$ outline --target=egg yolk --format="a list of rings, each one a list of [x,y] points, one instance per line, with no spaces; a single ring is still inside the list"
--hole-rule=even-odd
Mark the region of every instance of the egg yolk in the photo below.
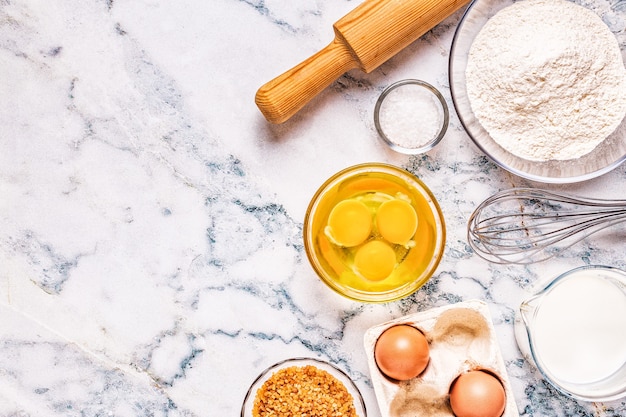
[[[379,337],[375,345],[374,352],[375,360],[381,372],[391,379],[402,381],[408,380],[417,377],[424,371],[428,364],[430,358],[429,345],[427,340],[423,333],[418,329],[410,325],[400,324],[391,327],[385,330]]]
[[[396,264],[396,256],[394,250],[384,241],[374,240],[367,243],[357,250],[354,260],[354,266],[358,273],[368,280],[377,281],[387,278],[393,270]]]
[[[376,219],[378,230],[383,238],[392,243],[405,245],[417,232],[418,218],[414,208],[407,202],[403,200],[395,199],[384,202],[379,208]]]
[[[340,202],[334,206],[329,215],[328,222],[329,233],[331,238],[339,245],[347,247],[355,246],[364,242],[369,236],[371,232],[372,214],[366,205],[360,201],[352,199],[348,199]]]

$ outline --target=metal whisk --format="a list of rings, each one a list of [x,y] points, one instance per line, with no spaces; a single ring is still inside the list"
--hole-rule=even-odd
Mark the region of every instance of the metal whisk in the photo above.
[[[471,215],[468,222],[468,241],[473,250],[481,257],[495,263],[528,264],[545,260],[557,255],[574,244],[590,235],[615,224],[626,221],[626,200],[611,200],[584,198],[537,189],[525,188],[513,188],[496,193],[481,203]]]

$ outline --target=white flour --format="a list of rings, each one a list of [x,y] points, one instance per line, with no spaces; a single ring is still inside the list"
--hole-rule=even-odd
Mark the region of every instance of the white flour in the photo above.
[[[596,14],[583,7],[564,0],[522,0],[502,10],[490,19],[477,36],[470,49],[466,71],[468,98],[477,119],[499,145],[518,157],[538,161],[575,159],[589,153],[618,127],[626,114],[626,72],[616,38]]]

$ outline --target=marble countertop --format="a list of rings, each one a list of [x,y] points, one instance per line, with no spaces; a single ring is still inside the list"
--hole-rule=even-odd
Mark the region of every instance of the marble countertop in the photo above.
[[[0,0],[0,327],[0,416],[235,416],[252,380],[268,366],[287,357],[310,356],[330,361],[349,373],[363,394],[370,417],[380,416],[363,349],[363,333],[372,326],[397,317],[464,300],[481,299],[488,304],[521,416],[626,416],[625,400],[596,404],[573,401],[554,390],[522,356],[514,339],[513,322],[516,308],[538,282],[580,265],[601,264],[626,269],[623,243],[588,239],[557,259],[530,266],[496,266],[472,254],[465,237],[467,218],[479,202],[500,189],[518,186],[539,187],[597,197],[613,197],[626,181],[626,165],[591,181],[568,185],[533,184],[496,166],[469,140],[453,110],[445,139],[429,153],[411,157],[393,153],[377,138],[372,113],[376,98],[387,85],[407,77],[425,80],[441,90],[452,109],[446,66],[454,30],[462,15],[461,9],[369,75],[353,69],[335,82],[286,124],[268,125],[254,104],[254,94],[261,85],[315,53],[332,40],[332,24],[359,4],[354,1],[274,1],[54,0]],[[373,161],[390,163],[410,170],[430,187],[444,210],[448,235],[444,258],[430,281],[414,295],[388,304],[364,304],[344,299],[321,283],[307,261],[302,244],[302,221],[311,196],[326,178],[349,165]]]

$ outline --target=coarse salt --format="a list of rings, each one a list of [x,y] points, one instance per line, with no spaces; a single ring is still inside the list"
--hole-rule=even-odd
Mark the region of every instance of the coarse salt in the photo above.
[[[420,84],[406,83],[390,90],[380,105],[378,117],[380,126],[387,140],[402,148],[411,149],[418,149],[426,146],[437,137],[442,127],[444,116],[442,105],[433,93]]]

